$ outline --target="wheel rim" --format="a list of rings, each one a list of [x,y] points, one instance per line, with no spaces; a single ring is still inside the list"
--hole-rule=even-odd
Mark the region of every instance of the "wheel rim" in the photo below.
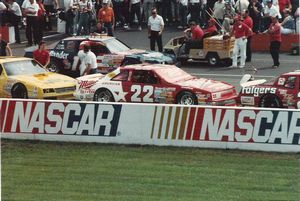
[[[194,105],[194,100],[192,96],[187,94],[186,94],[182,96],[180,100],[180,104],[185,105]]]
[[[96,97],[96,101],[101,102],[111,102],[111,96],[110,92],[106,91],[101,91],[99,92],[98,92]]]
[[[58,70],[56,69],[58,69],[56,65],[54,64],[50,64],[48,68],[49,71],[52,72],[58,72]]]
[[[20,86],[15,86],[17,87],[13,90],[12,97],[15,98],[25,98],[23,99],[27,98],[27,94],[25,90]]]
[[[209,61],[211,65],[215,65],[217,63],[217,59],[213,57],[212,59],[211,57]]]

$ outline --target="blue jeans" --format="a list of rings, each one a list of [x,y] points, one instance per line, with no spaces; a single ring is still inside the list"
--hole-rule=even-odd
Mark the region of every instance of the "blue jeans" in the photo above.
[[[81,30],[82,28],[84,29],[84,33],[85,35],[88,34],[88,29],[89,17],[89,13],[85,12],[87,13],[80,13],[78,25],[77,35],[80,35],[81,34]]]
[[[186,27],[187,25],[187,20],[188,6],[184,6],[181,4],[179,4],[179,8],[180,22],[181,26]]]

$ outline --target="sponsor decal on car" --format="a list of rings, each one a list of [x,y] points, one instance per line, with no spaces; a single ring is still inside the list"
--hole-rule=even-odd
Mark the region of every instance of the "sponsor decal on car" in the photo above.
[[[102,136],[116,136],[119,123],[119,120],[122,107],[121,105],[90,104],[78,103],[38,102],[22,101],[10,101],[7,107],[10,108],[10,112],[7,111],[4,132],[13,133],[47,134],[79,135]]]
[[[162,107],[156,106],[154,114],[151,135],[151,139],[174,140],[212,141],[233,142],[261,143],[278,144],[300,144],[300,112],[284,111],[259,110],[223,109],[199,108],[182,108]]]
[[[241,104],[248,105],[255,105],[255,98],[254,97],[246,96],[241,96]]]
[[[61,59],[68,59],[66,58],[70,55],[66,53],[65,53],[62,51],[60,52],[50,51],[50,56],[55,57]]]
[[[252,94],[257,97],[258,96],[261,94],[272,93],[270,94],[275,94],[277,89],[273,87],[260,87],[253,86],[249,87],[246,87],[242,88],[242,94]]]

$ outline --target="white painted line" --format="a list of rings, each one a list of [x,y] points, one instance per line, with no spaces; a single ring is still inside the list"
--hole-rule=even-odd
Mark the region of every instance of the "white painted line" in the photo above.
[[[55,34],[46,36],[43,37],[43,39],[49,38],[57,36],[64,35],[63,33],[59,33]]]
[[[244,75],[229,74],[209,74],[195,73],[191,73],[192,75],[201,76],[210,76],[225,77],[238,77],[240,78]],[[259,75],[254,75],[254,77],[265,78],[273,78],[276,76],[269,76],[265,75],[267,76]]]

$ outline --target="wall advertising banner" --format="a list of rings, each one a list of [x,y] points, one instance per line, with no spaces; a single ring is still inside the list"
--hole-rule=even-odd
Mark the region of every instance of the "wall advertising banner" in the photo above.
[[[47,101],[2,99],[0,103],[0,129],[2,138],[65,141],[134,144],[169,146],[202,147],[208,148],[239,149],[286,152],[300,152],[300,111],[288,109],[274,109],[227,107],[189,106],[145,104],[111,104],[88,102]]]

